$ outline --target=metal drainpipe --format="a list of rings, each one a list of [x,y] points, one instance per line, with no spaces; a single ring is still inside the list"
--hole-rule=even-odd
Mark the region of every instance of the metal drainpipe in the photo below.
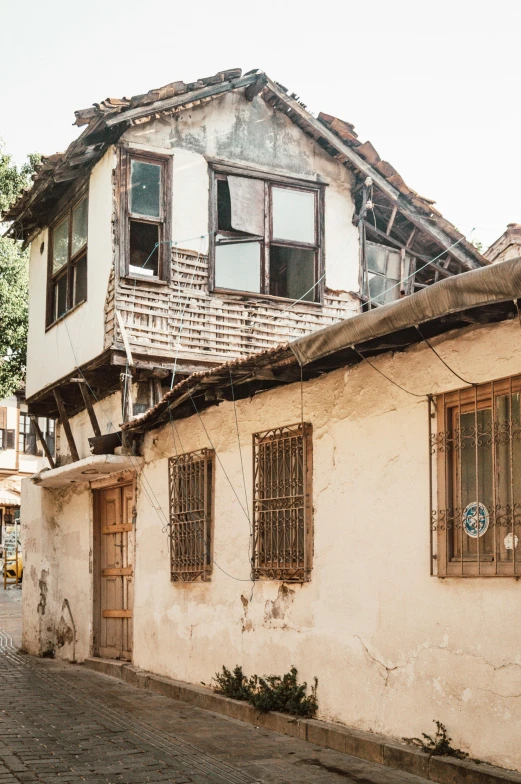
[[[70,617],[72,623],[73,631],[73,656],[72,663],[76,663],[75,649],[76,637],[76,628],[69,602],[67,598],[65,598],[62,607],[62,611],[67,607]]]

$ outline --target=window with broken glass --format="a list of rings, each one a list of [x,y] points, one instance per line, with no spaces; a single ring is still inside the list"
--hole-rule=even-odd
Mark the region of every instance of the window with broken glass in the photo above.
[[[319,184],[305,184],[270,179],[260,175],[231,174],[219,171],[214,174],[214,201],[212,214],[213,236],[211,264],[214,288],[256,293],[295,300],[318,302],[322,301],[323,251],[323,187]]]
[[[148,154],[144,155],[122,150],[121,157],[121,190],[123,235],[120,242],[122,255],[121,264],[122,275],[152,281],[168,281],[170,276],[171,242],[171,180],[172,156],[165,156]]]
[[[84,195],[58,217],[50,229],[47,304],[47,326],[50,326],[87,299],[87,251],[88,217],[88,196]]]
[[[367,271],[367,293],[372,306],[382,305],[399,299],[404,291],[404,284],[409,276],[412,258],[403,251],[398,250],[376,243],[365,241],[365,255]]]
[[[307,422],[254,434],[253,439],[254,480],[253,511],[253,577],[293,581],[305,581],[310,579],[312,552],[312,426]]]
[[[433,504],[431,533],[434,571],[438,576],[513,576],[521,574],[521,554],[518,546],[521,526],[521,414],[520,409],[521,375],[440,396],[435,402],[441,427],[431,435],[432,471],[432,486],[437,492],[437,503]]]
[[[169,458],[170,531],[171,580],[177,582],[187,582],[209,579],[212,569],[212,542],[214,482],[214,450],[204,449]]]

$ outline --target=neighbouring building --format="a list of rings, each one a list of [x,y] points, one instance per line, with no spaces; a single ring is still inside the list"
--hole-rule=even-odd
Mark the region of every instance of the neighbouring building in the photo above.
[[[297,97],[262,73],[233,70],[188,85],[178,82],[130,99],[109,99],[75,115],[87,127],[65,153],[46,159],[33,184],[6,216],[31,247],[27,397],[32,416],[58,418],[53,467],[23,482],[22,520],[25,565],[23,645],[28,652],[82,660],[91,655],[131,660],[144,669],[196,683],[209,680],[223,664],[259,674],[295,666],[307,681],[318,675],[320,717],[400,737],[420,734],[439,718],[472,756],[521,770],[517,599],[519,374],[521,272],[519,259],[491,265],[426,199],[420,198],[350,125],[329,115],[313,116]]]
[[[48,450],[54,455],[54,433],[55,423],[53,419],[40,418],[37,423],[30,417],[23,393],[20,392],[0,401],[0,554],[3,554],[6,539],[16,541],[19,523],[20,507],[21,478],[30,476],[44,468],[48,463],[36,435],[36,427],[39,427]]]

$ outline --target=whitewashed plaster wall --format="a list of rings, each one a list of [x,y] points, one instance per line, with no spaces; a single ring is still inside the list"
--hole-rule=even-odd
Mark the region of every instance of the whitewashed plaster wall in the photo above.
[[[171,425],[146,435],[146,464],[140,484],[148,493],[138,492],[135,609],[134,664],[154,672],[194,683],[209,683],[216,670],[241,664],[247,674],[281,673],[294,664],[308,683],[319,676],[319,717],[399,738],[433,730],[433,718],[446,724],[456,744],[477,758],[521,770],[521,678],[520,583],[513,579],[439,579],[429,575],[428,415],[426,399],[412,397],[398,390],[366,364],[304,384],[304,417],[314,427],[314,562],[311,582],[283,588],[281,582],[249,581],[249,524],[224,474],[223,467],[243,505],[244,491],[232,404],[224,403],[201,414],[217,453],[213,575],[210,583],[171,584],[167,536],[163,531],[168,508],[167,454],[175,454]],[[459,374],[478,382],[521,372],[518,321],[495,326],[469,329],[460,335],[436,341],[439,352]],[[248,495],[251,490],[251,433],[300,420],[300,389],[294,385],[236,403]],[[415,393],[434,393],[454,389],[461,385],[427,347],[377,359],[378,368]],[[196,416],[176,423],[183,451],[211,446],[199,420]],[[150,494],[162,512],[150,508]]]
[[[191,683],[208,682],[220,667],[241,664],[247,674],[281,673],[294,664],[303,680],[319,679],[319,717],[401,738],[432,730],[433,718],[445,723],[456,744],[478,758],[521,771],[521,648],[519,582],[513,579],[439,579],[429,575],[428,417],[426,399],[408,396],[365,364],[331,373],[304,385],[304,419],[313,423],[314,562],[311,581],[300,586],[260,580],[251,584],[248,556],[250,525],[233,492],[245,506],[244,487],[232,405],[226,402],[203,413],[204,425],[217,452],[213,575],[209,583],[172,584],[170,580],[168,539],[165,530],[168,517],[167,456],[211,445],[197,416],[149,433],[145,443],[145,467],[138,477],[134,621],[134,665]],[[77,659],[87,656],[92,631],[91,532],[92,501],[87,485],[55,494],[35,487],[25,480],[22,510],[26,571],[24,594],[24,644],[31,653],[67,638],[62,599],[69,598],[78,630]],[[521,372],[518,321],[473,328],[434,341],[443,358],[461,375],[479,383]],[[251,435],[256,431],[300,421],[300,388],[298,383],[236,402],[248,501],[251,510]],[[461,385],[426,346],[375,359],[380,369],[412,392],[435,394]],[[71,658],[71,646],[67,642],[55,648],[58,656]],[[45,614],[37,610],[45,593]]]
[[[24,576],[22,597],[23,617],[22,647],[31,655],[41,655],[54,651],[58,657],[73,660],[73,628],[63,600],[68,599],[77,629],[76,658],[81,662],[92,650],[92,495],[87,484],[80,485],[53,492],[36,486],[27,478],[22,480],[21,535],[24,564]]]
[[[112,213],[113,197],[112,176],[115,163],[115,155],[112,147],[92,170],[89,183],[87,301],[46,331],[46,291],[47,285],[48,231],[43,231],[32,241],[29,265],[29,321],[26,396],[30,396],[74,370],[77,365],[81,365],[102,353],[104,348],[104,309],[110,272],[113,265],[112,232]],[[43,243],[43,253],[39,252]]]
[[[350,172],[326,153],[283,114],[272,109],[259,96],[249,103],[240,92],[233,92],[214,99],[207,104],[181,111],[172,118],[158,119],[134,126],[125,132],[121,141],[131,148],[173,154],[173,240],[179,247],[203,253],[208,252],[208,193],[209,183],[207,157],[249,165],[265,171],[326,182],[325,207],[326,286],[336,290],[357,291],[359,270],[358,232],[352,221],[354,206],[351,190],[354,180]]]

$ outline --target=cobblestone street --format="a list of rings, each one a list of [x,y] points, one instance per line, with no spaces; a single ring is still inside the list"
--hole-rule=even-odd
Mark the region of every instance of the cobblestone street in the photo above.
[[[104,782],[130,784],[141,782],[170,782],[180,784],[285,784],[291,782],[382,784],[422,784],[423,779],[261,729],[137,689],[84,668],[46,659],[35,659],[19,653],[21,618],[21,591],[0,592],[0,784],[44,782]]]

